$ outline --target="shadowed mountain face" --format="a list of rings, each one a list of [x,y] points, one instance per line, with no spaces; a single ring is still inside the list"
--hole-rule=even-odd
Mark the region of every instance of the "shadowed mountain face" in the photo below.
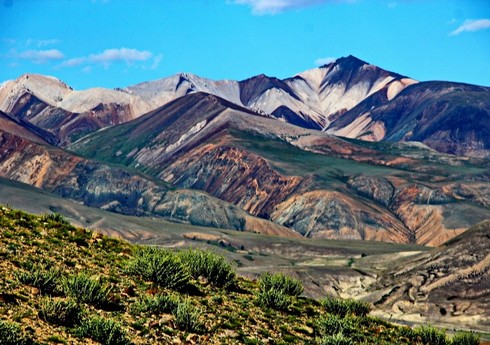
[[[490,221],[479,224],[434,250],[405,259],[397,263],[394,268],[382,276],[374,287],[377,291],[372,293],[368,299],[378,308],[388,311],[394,318],[414,322],[429,322],[437,320],[437,322],[458,327],[458,325],[470,325],[481,330],[487,330],[490,325],[490,271]]]
[[[404,145],[371,144],[343,140],[319,131],[305,129],[251,112],[215,96],[203,93],[195,93],[180,98],[159,109],[135,120],[88,136],[71,145],[70,149],[88,158],[121,164],[138,169],[180,187],[204,190],[216,197],[234,204],[254,215],[268,219],[291,228],[308,237],[366,239],[405,243],[439,244],[457,235],[475,220],[484,220],[488,215],[490,202],[489,189],[488,162],[438,154],[423,147]],[[472,222],[467,218],[470,213],[473,218]]]
[[[438,151],[452,154],[473,156],[488,157],[490,152],[490,88],[458,83],[442,82],[423,82],[406,88],[393,101],[387,102],[383,92],[374,95],[365,100],[330,125],[328,132],[334,134],[359,139],[379,141],[414,141],[421,142]]]

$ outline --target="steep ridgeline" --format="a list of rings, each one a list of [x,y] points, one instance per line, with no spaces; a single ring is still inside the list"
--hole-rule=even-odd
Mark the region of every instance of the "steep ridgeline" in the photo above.
[[[85,135],[107,126],[126,122],[188,94],[203,92],[215,95],[239,106],[281,121],[311,129],[323,130],[335,135],[371,141],[414,141],[421,142],[440,152],[478,157],[490,157],[489,127],[490,117],[490,88],[466,84],[445,82],[419,82],[398,74],[384,70],[352,56],[348,56],[323,66],[300,73],[293,77],[282,80],[262,74],[242,81],[224,80],[215,81],[187,73],[182,73],[154,81],[145,82],[122,89],[111,90],[96,88],[83,91],[75,91],[55,78],[36,75],[24,75],[16,80],[3,83],[0,87],[0,109],[12,117],[26,121],[54,135],[56,140],[53,144],[65,146]]]
[[[235,206],[198,191],[169,188],[166,183],[119,168],[80,158],[50,145],[35,133],[21,126],[0,111],[0,176],[8,179],[25,183],[90,206],[130,215],[147,216],[157,216],[171,221],[211,227],[259,232],[284,236],[299,236],[285,227],[252,216]]]
[[[423,82],[407,87],[389,102],[389,93],[381,91],[367,98],[330,125],[327,132],[337,135],[371,141],[412,141],[421,142],[438,151],[458,155],[463,155],[479,157],[490,157],[490,88],[460,83],[442,82]]]
[[[125,92],[100,88],[91,89],[83,91],[75,91],[70,87],[55,78],[32,74],[26,74],[13,81],[4,82],[0,87],[0,110],[19,120],[26,121],[52,134],[56,140],[48,140],[53,144],[65,145],[75,139],[104,127],[125,122],[153,109],[138,97],[130,95]]]
[[[333,120],[362,101],[367,97],[381,89],[388,88],[391,99],[406,86],[416,82],[412,80],[384,70],[360,60],[352,56],[348,56],[326,65],[299,74],[292,78],[282,80],[262,74],[239,82],[230,80],[214,81],[186,73],[179,74],[155,81],[142,83],[125,89],[128,93],[139,96],[156,108],[172,100],[189,93],[202,92],[213,94],[241,106],[266,114],[270,114],[277,118],[302,127],[318,129],[323,129]]]
[[[316,130],[306,129],[273,119],[238,106],[219,97],[204,93],[191,93],[137,119],[90,135],[72,144],[69,149],[85,157],[128,166],[181,187],[203,190],[252,214],[286,226],[307,237],[342,238],[376,240],[404,243],[439,244],[455,236],[469,226],[488,217],[490,201],[490,177],[488,173],[488,161],[439,154],[422,145],[372,143],[344,140]]]

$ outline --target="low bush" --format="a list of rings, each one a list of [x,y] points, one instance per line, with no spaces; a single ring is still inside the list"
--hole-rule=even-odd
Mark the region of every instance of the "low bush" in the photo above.
[[[133,258],[130,262],[127,270],[129,274],[141,276],[144,279],[155,283],[160,286],[176,290],[181,290],[188,287],[191,275],[188,266],[183,263],[180,257],[170,251],[153,247],[138,247],[134,254]]]
[[[191,274],[194,279],[198,279],[200,276],[204,278],[211,284],[218,287],[231,287],[235,285],[235,281],[236,273],[232,266],[224,257],[213,252],[195,249],[191,249],[180,252],[178,255],[182,260],[182,262],[188,266]]]
[[[290,296],[299,296],[303,291],[303,287],[302,283],[298,280],[285,275],[279,273],[275,274],[265,273],[267,274],[262,275],[259,282],[259,286],[261,291],[274,290],[283,292],[283,294]]]
[[[328,336],[333,336],[339,334],[347,336],[351,336],[356,334],[360,327],[358,318],[349,316],[342,318],[336,315],[332,314],[328,314],[317,321],[316,327],[319,334],[323,337]]]
[[[361,317],[366,316],[370,312],[371,308],[370,304],[361,301],[357,301],[352,299],[342,299],[330,298],[328,297],[321,301],[323,308],[329,313],[344,317],[352,314]]]
[[[40,304],[39,317],[44,320],[50,323],[62,326],[73,327],[77,325],[81,321],[82,313],[82,309],[80,305],[71,299],[64,300],[60,299],[52,300],[54,299],[44,299]]]
[[[85,273],[81,273],[79,274],[68,277],[63,280],[63,289],[66,295],[75,299],[80,303],[87,303],[99,308],[112,309],[117,303],[112,294],[112,286],[106,285],[99,280],[93,279]]]
[[[44,295],[55,295],[59,293],[59,283],[61,274],[58,270],[54,269],[47,269],[41,266],[34,266],[31,271],[19,271],[15,273],[17,280],[23,284],[24,284],[38,288],[40,293]]]
[[[132,344],[126,333],[122,328],[120,324],[110,319],[102,317],[92,317],[82,323],[76,332],[78,336],[88,338],[105,345],[128,345]]]
[[[288,309],[291,304],[291,300],[282,290],[276,289],[271,289],[263,291],[259,291],[257,295],[257,304],[261,307],[265,307],[284,311]]]
[[[480,343],[480,338],[479,336],[472,333],[466,332],[457,332],[453,337],[450,343],[452,345],[479,345]]]
[[[132,309],[134,313],[135,312],[140,313],[140,312],[145,313],[156,314],[156,315],[164,313],[173,313],[176,309],[179,302],[177,298],[169,295],[158,294],[154,296],[145,296],[135,303]]]
[[[445,331],[435,328],[431,326],[420,326],[413,329],[414,330],[414,334],[416,338],[421,344],[432,345],[447,345],[448,343],[446,336]]]
[[[202,312],[191,304],[192,303],[186,301],[184,302],[180,302],[173,313],[177,327],[181,330],[192,332],[201,332],[204,328],[203,324],[201,321],[201,316]]]
[[[6,321],[0,320],[0,345],[29,345],[34,344],[32,340],[23,333],[19,325]]]
[[[345,337],[342,333],[338,333],[334,335],[328,335],[323,337],[320,342],[321,345],[352,345],[354,344],[353,340],[347,337]]]

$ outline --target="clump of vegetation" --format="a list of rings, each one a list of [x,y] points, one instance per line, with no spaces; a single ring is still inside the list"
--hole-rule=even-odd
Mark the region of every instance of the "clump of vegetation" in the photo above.
[[[19,325],[11,322],[5,321],[0,320],[0,345],[30,345],[35,343],[30,338],[25,335]]]
[[[341,334],[345,336],[352,336],[356,334],[360,328],[359,319],[355,317],[349,316],[343,318],[333,314],[329,314],[317,320],[317,329],[320,335],[324,337],[327,336],[334,336],[338,334]]]
[[[203,331],[204,327],[201,319],[202,311],[195,307],[188,301],[184,301],[178,303],[173,313],[177,327],[182,330],[192,332],[199,332]]]
[[[63,326],[69,327],[73,327],[77,325],[81,320],[83,311],[80,305],[71,299],[48,299],[41,300],[40,307],[39,316],[41,319],[53,324]]]
[[[414,334],[416,338],[420,343],[430,345],[447,345],[448,341],[446,337],[445,331],[435,328],[429,325],[430,326],[421,326],[414,328]]]
[[[231,287],[235,285],[236,281],[236,274],[231,264],[222,256],[209,251],[194,249],[188,249],[179,253],[179,256],[185,264],[189,267],[191,275],[195,280],[201,277],[206,279],[211,284],[217,287]]]
[[[348,315],[354,315],[362,317],[367,315],[370,312],[371,308],[370,304],[361,301],[357,301],[352,299],[339,299],[327,297],[321,301],[321,303],[326,312],[334,314],[339,316],[344,317]]]
[[[451,340],[450,344],[453,345],[479,345],[480,343],[480,337],[472,333],[468,332],[459,332],[455,334]]]
[[[345,337],[342,333],[338,333],[334,335],[328,335],[323,337],[320,342],[321,345],[352,345],[354,344],[353,340],[347,337]]]
[[[179,302],[178,298],[171,296],[162,294],[158,294],[154,296],[150,296],[146,295],[136,302],[132,308],[133,312],[140,313],[160,314],[165,313],[173,313],[176,309]]]
[[[79,273],[79,274],[68,277],[63,280],[63,287],[66,295],[75,299],[80,303],[87,303],[99,308],[113,308],[117,303],[112,294],[113,287],[103,283],[98,279],[94,279],[85,273]]]
[[[282,290],[274,289],[270,289],[268,290],[262,290],[258,292],[257,297],[257,302],[259,306],[264,307],[285,311],[287,310],[291,304],[290,298]]]
[[[184,264],[179,256],[174,253],[167,250],[154,247],[138,247],[135,251],[133,259],[129,264],[128,271],[129,274],[137,275],[162,287],[178,290],[182,290],[189,286],[191,275],[188,266]]]
[[[68,220],[65,219],[64,216],[58,213],[52,213],[50,214],[44,214],[44,215],[40,217],[40,221],[44,223],[51,223],[65,225],[71,225]]]
[[[299,296],[303,291],[303,287],[302,283],[298,280],[288,276],[280,273],[274,274],[267,273],[262,275],[259,281],[259,286],[261,291],[274,290],[280,291],[289,296]]]
[[[267,274],[262,275],[259,281],[259,291],[257,295],[257,301],[258,305],[284,311],[288,309],[291,304],[291,297],[298,297],[303,291],[302,283],[298,280],[279,273],[273,274],[265,273]]]
[[[89,338],[102,344],[107,345],[130,345],[132,343],[128,337],[126,331],[122,328],[120,324],[110,319],[102,317],[93,317],[83,322],[77,330],[77,335],[81,337]]]
[[[38,288],[40,293],[44,295],[55,295],[60,292],[59,289],[60,272],[56,269],[47,269],[40,266],[36,266],[31,269],[31,271],[17,271],[15,274],[18,280],[23,284],[29,285]]]

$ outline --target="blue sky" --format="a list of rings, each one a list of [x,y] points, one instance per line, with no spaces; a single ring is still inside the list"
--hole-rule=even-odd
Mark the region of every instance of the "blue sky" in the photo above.
[[[333,59],[351,54],[380,67],[421,80],[448,80],[490,86],[490,0],[455,1],[405,0],[125,0],[0,0],[0,81],[16,78],[24,73],[38,73],[56,76],[77,90],[98,86],[111,88],[132,85],[143,81],[157,79],[181,72],[188,72],[212,79],[230,79],[241,80],[261,73],[281,78],[285,78]]]

